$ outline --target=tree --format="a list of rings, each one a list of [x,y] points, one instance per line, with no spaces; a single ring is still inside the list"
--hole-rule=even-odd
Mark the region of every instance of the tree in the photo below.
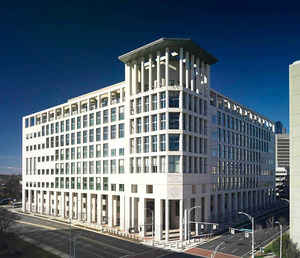
[[[20,182],[20,177],[16,175],[11,175],[8,180],[6,184],[6,188],[7,196],[11,198],[19,200],[21,199],[22,189]]]
[[[16,219],[16,215],[12,213],[6,209],[4,208],[0,208],[0,234],[2,234],[8,230],[10,226],[14,223]]]
[[[282,244],[283,244],[282,249],[283,258],[296,258],[300,257],[300,252],[297,248],[297,244],[293,243],[288,234],[284,234]],[[279,256],[280,250],[279,252],[280,246],[280,240],[278,237],[272,244],[272,252]]]

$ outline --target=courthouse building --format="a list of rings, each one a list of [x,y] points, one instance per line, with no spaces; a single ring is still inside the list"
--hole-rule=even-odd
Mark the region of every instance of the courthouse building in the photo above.
[[[201,206],[193,211],[191,219],[208,222],[227,223],[237,221],[237,211],[256,212],[270,206],[275,198],[275,182],[274,123],[267,118],[219,93],[211,88],[210,69],[218,60],[189,39],[162,38],[118,57],[125,65],[125,81],[73,98],[62,104],[23,117],[23,210],[25,211],[63,217],[85,222],[91,225],[106,225],[124,231],[134,228],[141,230],[141,235],[145,234],[145,224],[151,223],[152,211],[154,216],[155,238],[168,240],[170,230],[182,228],[190,207]]]

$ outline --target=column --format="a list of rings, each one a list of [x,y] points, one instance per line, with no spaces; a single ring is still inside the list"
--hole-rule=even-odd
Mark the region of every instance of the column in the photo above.
[[[229,219],[232,219],[232,193],[228,193],[227,196],[228,197],[227,202],[228,202],[227,207],[228,212],[229,216]]]
[[[57,191],[55,191],[54,194],[54,216],[57,216]]]
[[[102,197],[100,193],[98,193],[97,196],[97,223],[98,225],[102,225]]]
[[[74,219],[78,220],[78,194],[75,194],[74,197]]]
[[[169,200],[167,199],[165,199],[165,241],[168,242],[169,240]]]
[[[126,217],[125,213],[126,215],[125,206],[125,196],[121,195],[120,196],[120,229],[124,231],[126,230]]]
[[[96,198],[93,194],[91,201],[92,201],[91,209],[92,209],[91,215],[92,214],[91,218],[91,222],[94,223],[96,223]]]
[[[107,200],[108,216],[108,226],[111,227],[113,226],[113,209],[112,200],[112,196],[113,195],[109,194],[107,196]]]
[[[183,87],[183,48],[180,48],[179,53],[179,83],[180,87]]]
[[[134,96],[137,92],[137,65],[135,62],[133,65],[132,74],[133,72],[132,79],[132,85],[133,87],[132,90]]]
[[[200,82],[200,94],[203,94],[201,93],[205,94],[205,89],[204,89],[205,87],[204,82],[205,74],[205,70],[204,65],[205,67],[204,61],[201,61],[200,64],[200,75],[201,73]]]
[[[188,222],[190,218],[187,216],[189,216],[189,212],[188,211],[190,208],[191,204],[191,200],[189,199],[185,199],[184,202],[185,209],[184,211],[185,225],[184,229],[185,227],[185,240],[187,240],[188,236],[189,227],[189,223]]]
[[[205,206],[204,219],[206,222],[210,220],[211,216],[211,210],[210,212],[211,202],[211,196],[209,195],[205,197]]]
[[[125,224],[125,229],[123,230],[128,231],[131,226],[131,217],[130,219],[131,211],[131,198],[126,196],[124,196],[124,204],[125,208],[124,206],[125,211],[124,209],[125,216],[124,220]]]
[[[134,227],[135,229],[135,197],[131,197],[131,227]]]
[[[179,201],[179,226],[180,238],[181,242],[183,239],[183,235],[184,231],[183,226],[183,210],[184,204],[183,206],[183,201],[181,198]]]
[[[80,193],[78,193],[78,220],[81,221],[82,221],[83,217],[82,219],[82,194]]]
[[[145,199],[142,197],[139,198],[138,207],[138,224],[140,232],[141,237],[144,237],[145,235]]]
[[[162,221],[163,215],[162,204],[162,200],[158,198],[156,198],[155,201],[155,212],[154,216],[155,220],[155,238],[157,241],[161,241],[162,239]]]
[[[28,198],[29,208],[29,212],[33,211],[32,210],[32,191],[30,188],[28,191]]]
[[[215,194],[214,197],[214,208],[215,220],[217,220],[219,216],[219,212],[218,199],[218,194]]]
[[[117,200],[116,196],[114,196],[113,201],[113,226],[117,226]]]
[[[144,64],[144,57],[141,61],[141,92],[144,92],[144,82],[145,84],[144,79],[144,71],[145,73]]]
[[[38,190],[35,190],[34,193],[34,204],[35,202],[34,208],[34,212],[37,213],[38,211]]]
[[[165,53],[165,82],[166,80],[165,86],[168,86],[169,84],[169,50],[170,49],[166,48]],[[175,83],[176,85],[178,84],[176,83]]]
[[[149,55],[149,78],[148,76],[149,80],[149,90],[153,89],[152,88],[152,55]]]
[[[190,83],[189,79],[190,81],[189,70],[189,52],[186,51],[186,56],[185,60],[186,58],[185,66],[186,70],[185,68],[186,78],[186,88],[190,88],[189,85],[190,87]]]
[[[60,204],[61,206],[60,213],[61,217],[65,218],[64,217],[65,213],[65,193],[63,192],[61,192]]]
[[[158,88],[161,87],[161,83],[160,68],[160,53],[158,50],[157,55],[157,61],[156,59],[157,63],[157,86]]]
[[[27,211],[26,204],[27,206],[26,195],[26,190],[27,192],[29,191],[24,189],[26,188],[22,187],[22,211],[25,212]],[[24,180],[23,183],[24,184],[25,184]]]
[[[91,223],[91,194],[89,193],[88,192],[86,196],[87,196],[86,204],[87,203],[86,207],[87,207],[86,211],[87,215],[87,223]]]
[[[69,192],[69,218],[72,219],[73,217],[73,193],[71,192]]]

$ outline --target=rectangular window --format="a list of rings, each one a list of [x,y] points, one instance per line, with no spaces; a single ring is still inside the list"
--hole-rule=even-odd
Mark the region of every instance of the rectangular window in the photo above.
[[[166,113],[161,113],[160,116],[160,130],[165,130],[166,128]]]
[[[142,99],[141,98],[137,98],[136,101],[136,112],[137,114],[142,112]]]
[[[108,126],[104,127],[103,128],[103,140],[107,140],[108,138]]]
[[[162,109],[166,107],[166,92],[161,92],[160,95],[160,108]]]
[[[169,108],[179,108],[179,91],[169,91]]]
[[[83,143],[87,143],[87,130],[86,130],[84,131],[83,132]]]
[[[119,174],[123,174],[124,172],[124,161],[125,160],[121,159],[119,161]]]
[[[147,137],[144,137],[144,152],[147,153],[149,152],[149,136],[145,136]]]
[[[101,172],[101,163],[98,159],[96,162],[96,174],[100,174]]]
[[[115,139],[116,137],[116,125],[112,125],[111,128],[111,139]]]
[[[93,142],[94,140],[94,129],[90,129],[89,132],[89,142]]]
[[[94,113],[91,113],[89,116],[89,126],[94,126]]]
[[[152,169],[151,173],[152,172],[153,173],[157,173],[157,169],[158,171],[157,166],[158,168],[157,163],[157,157],[151,157]]]
[[[157,152],[157,135],[155,135],[151,137],[152,141],[152,152]]]
[[[109,113],[108,115],[108,110],[104,110],[103,113],[103,123],[108,123],[108,117]]]
[[[101,157],[101,146],[102,145],[98,144],[96,146],[96,156],[97,158]]]
[[[137,118],[136,121],[136,133],[141,133],[142,129],[142,122],[141,118]]]
[[[89,174],[93,174],[94,172],[94,162],[93,161],[89,161]]]
[[[157,110],[157,96],[158,95],[155,94],[151,95],[151,99],[152,105],[151,103],[152,109],[153,110]]]
[[[83,158],[86,159],[88,155],[86,154],[88,154],[87,151],[87,146],[83,146]]]
[[[96,141],[100,141],[101,139],[101,128],[97,128],[96,131]]]
[[[86,128],[88,125],[88,119],[87,115],[84,115],[83,118],[83,128]]]
[[[103,157],[108,157],[109,153],[109,148],[107,143],[105,144],[103,144]]]
[[[108,174],[108,169],[109,171],[108,164],[108,160],[104,160],[103,163],[103,174]]]
[[[179,173],[180,171],[180,156],[178,155],[174,156],[176,155],[170,155],[169,157],[169,161],[168,172],[171,173]]]
[[[145,116],[147,117],[144,117],[144,132],[149,132],[149,116]]]
[[[116,160],[111,160],[111,174],[116,174]]]
[[[81,132],[77,132],[77,144],[81,144]]]
[[[145,96],[144,99],[144,112],[148,112],[149,110],[149,96]]]
[[[120,106],[122,107],[119,107],[119,120],[124,120],[124,106]]]
[[[80,159],[81,157],[81,147],[77,147],[77,159]]]
[[[153,115],[151,116],[152,124],[152,131],[156,131],[157,129],[157,115]]]
[[[160,151],[166,151],[166,136],[167,135],[164,134],[160,135]]]
[[[71,121],[71,130],[75,130],[75,118],[72,118]]]
[[[89,148],[89,158],[94,158],[94,145],[90,145]]]
[[[179,121],[180,113],[176,113],[170,112],[169,115],[169,129],[179,129]]]
[[[124,138],[125,134],[124,129],[124,124],[122,123],[123,124],[119,124],[119,138]]]
[[[101,122],[101,112],[99,111],[97,112],[96,113],[96,125],[99,125]]]
[[[137,137],[139,138],[136,138],[136,151],[137,153],[141,153],[141,137]]]
[[[111,122],[117,121],[116,120],[116,108],[112,108],[111,111]]]
[[[144,173],[149,173],[150,167],[149,157],[145,157],[144,160]]]

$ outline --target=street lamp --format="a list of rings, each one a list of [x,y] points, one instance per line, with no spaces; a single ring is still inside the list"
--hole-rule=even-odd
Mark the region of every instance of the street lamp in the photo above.
[[[217,252],[217,251],[221,245],[225,243],[225,241],[222,241],[222,242],[218,244],[215,248],[213,253],[211,254],[211,258],[214,258]]]
[[[282,258],[282,224],[278,221],[276,221],[275,224],[279,224],[280,230],[280,258]]]
[[[69,232],[69,257],[72,258],[72,218],[70,217],[69,221],[70,225]]]
[[[187,231],[188,235],[187,233],[188,239],[188,243],[190,239],[190,231],[189,233],[190,229],[190,225],[189,227],[190,223],[190,214],[192,210],[197,208],[201,208],[201,206],[193,206],[195,207],[191,207],[188,211],[188,218]]]
[[[254,258],[254,217],[253,217],[250,215],[244,212],[240,211],[239,210],[238,214],[247,216],[247,218],[251,221],[252,225],[252,256],[250,257]]]

